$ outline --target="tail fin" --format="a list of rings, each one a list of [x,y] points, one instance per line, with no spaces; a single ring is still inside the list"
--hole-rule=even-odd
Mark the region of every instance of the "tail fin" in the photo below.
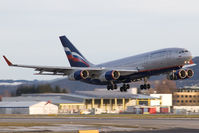
[[[63,46],[67,57],[71,66],[74,67],[90,67],[92,64],[87,60],[86,59],[75,47],[66,37],[67,36],[61,36],[59,37]]]

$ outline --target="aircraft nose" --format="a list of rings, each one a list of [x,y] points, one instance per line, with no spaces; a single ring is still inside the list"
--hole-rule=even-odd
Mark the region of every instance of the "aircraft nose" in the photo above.
[[[192,55],[190,51],[188,51],[188,53],[186,55],[187,58],[191,60],[192,59]]]
[[[184,56],[185,65],[186,64],[190,64],[190,62],[192,59],[192,55],[190,51],[188,51]]]

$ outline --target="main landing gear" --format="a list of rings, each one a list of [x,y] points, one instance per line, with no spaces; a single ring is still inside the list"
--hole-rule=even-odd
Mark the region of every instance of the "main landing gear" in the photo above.
[[[107,90],[113,90],[117,89],[117,84],[111,83],[110,82],[107,86]],[[121,92],[126,92],[130,87],[130,85],[128,84],[123,84],[122,88],[121,86],[120,89]]]
[[[144,85],[140,85],[140,88],[141,90],[150,89],[150,84],[142,84]]]
[[[140,89],[143,90],[150,89],[151,85],[149,84],[147,84],[147,78],[144,78],[144,84],[142,85],[140,85]]]
[[[121,86],[120,89],[121,92],[126,92],[130,87],[130,85],[128,84],[123,84],[122,88]]]
[[[107,85],[107,90],[112,90],[117,89],[117,84],[111,83]]]

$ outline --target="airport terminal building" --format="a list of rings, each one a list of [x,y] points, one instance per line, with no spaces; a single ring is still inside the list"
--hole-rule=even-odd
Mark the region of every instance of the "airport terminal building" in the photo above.
[[[94,113],[92,114],[111,113],[126,113],[124,112],[133,113],[137,112],[137,110],[141,109],[146,112],[150,110],[155,108],[155,112],[163,113],[167,113],[172,112],[176,114],[180,114],[184,113],[184,114],[188,112],[199,113],[199,88],[195,87],[188,87],[190,88],[177,89],[177,91],[172,94],[151,94],[149,95],[137,94],[137,89],[135,88],[130,89],[126,92],[121,93],[119,90],[108,91],[105,89],[97,89],[93,91],[77,91],[73,93],[64,94],[62,93],[31,94],[23,94],[22,96],[14,97],[3,97],[0,106],[0,113],[4,112],[1,110],[11,110],[11,108],[17,110],[24,109],[24,115],[28,108],[33,107],[31,104],[36,102],[37,103],[43,102],[55,105],[58,109],[57,113],[62,114],[72,114],[76,113],[81,114],[87,114]],[[5,102],[9,102],[9,107],[5,106]],[[23,101],[29,102],[30,106],[26,103]],[[6,111],[12,113],[17,113],[12,111]],[[28,113],[31,114],[33,113]],[[45,113],[40,113],[43,114]]]
[[[97,89],[94,91],[78,91],[74,93],[68,94],[54,94],[56,93],[50,94],[25,94],[21,96],[17,97],[3,97],[2,101],[9,102],[15,102],[28,101],[32,102],[34,101],[38,102],[43,101],[48,101],[53,104],[57,105],[59,108],[59,113],[63,114],[74,113],[85,113],[88,111],[96,113],[116,113],[123,112],[128,109],[126,108],[129,106],[156,106],[158,102],[160,105],[161,103],[161,99],[152,96],[139,94],[134,90],[136,89],[132,89],[131,88],[129,92],[121,93],[122,92],[116,90],[112,91],[108,91],[104,89]]]

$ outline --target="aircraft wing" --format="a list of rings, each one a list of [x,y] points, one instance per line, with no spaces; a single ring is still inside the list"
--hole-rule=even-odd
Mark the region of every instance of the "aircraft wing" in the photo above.
[[[94,75],[93,74],[97,76],[103,73],[103,72],[110,71],[112,70],[117,71],[119,72],[121,76],[129,75],[130,74],[137,73],[138,71],[139,70],[134,70],[122,68],[115,68],[99,67],[63,67],[47,66],[42,66],[26,65],[14,64],[9,61],[5,56],[3,56],[5,60],[8,65],[9,66],[16,67],[29,68],[36,69],[34,70],[39,72],[34,75],[61,75],[66,76],[64,75],[69,75],[74,72],[80,70],[86,70],[88,71],[90,75]]]

